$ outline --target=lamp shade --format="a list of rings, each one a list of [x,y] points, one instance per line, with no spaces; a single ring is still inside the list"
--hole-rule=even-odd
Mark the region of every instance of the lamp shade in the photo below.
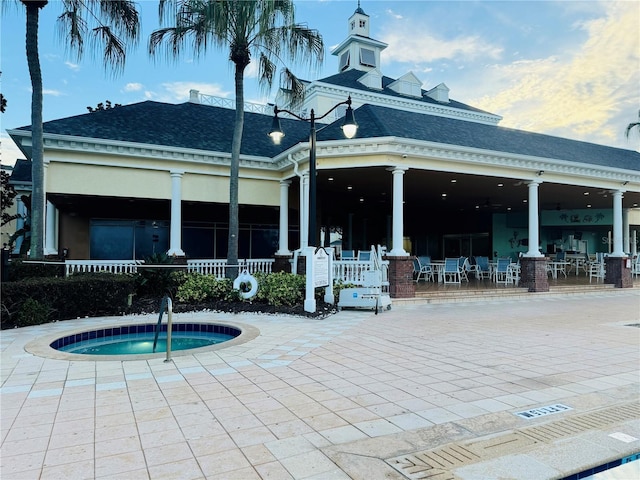
[[[358,126],[355,120],[353,110],[349,102],[349,105],[346,112],[344,121],[341,127],[346,138],[350,139],[354,137],[357,131]]]
[[[272,126],[268,134],[273,140],[274,144],[278,145],[281,143],[281,139],[285,136],[284,132],[282,130],[279,119],[276,112],[273,119]]]

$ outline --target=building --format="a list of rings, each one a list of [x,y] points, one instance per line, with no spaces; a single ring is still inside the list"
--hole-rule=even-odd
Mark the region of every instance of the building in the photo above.
[[[636,230],[640,228],[640,153],[631,151],[500,127],[500,117],[452,99],[445,83],[426,89],[412,72],[393,80],[380,71],[380,54],[387,45],[369,37],[370,19],[359,6],[348,21],[348,37],[332,51],[338,60],[338,74],[306,83],[306,101],[296,113],[302,117],[331,111],[317,134],[317,223],[324,227],[326,242],[340,238],[342,249],[366,249],[372,244],[384,245],[397,261],[412,254],[428,254],[435,258],[478,255],[524,257],[541,260],[559,250],[586,253],[607,252],[617,259],[637,252]],[[158,251],[190,258],[225,258],[227,253],[228,179],[234,114],[233,103],[191,92],[191,101],[178,105],[147,101],[44,123],[47,207],[45,253],[58,256],[64,248],[70,259],[139,259]],[[308,188],[309,122],[283,117],[284,140],[276,146],[267,135],[273,119],[273,106],[247,106],[240,169],[240,259],[285,256],[305,243],[305,199]],[[346,140],[340,129],[344,108],[331,109],[351,97],[359,128],[355,139]],[[30,127],[8,131],[26,157],[30,158]]]

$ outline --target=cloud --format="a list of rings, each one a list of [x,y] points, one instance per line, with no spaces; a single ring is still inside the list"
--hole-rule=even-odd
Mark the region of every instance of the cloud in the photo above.
[[[66,94],[58,90],[50,89],[43,89],[43,95],[47,95],[56,97],[61,96],[65,96]]]
[[[387,15],[388,15],[397,20],[403,19],[404,17],[400,14],[397,13],[390,9],[387,9],[386,11]]]
[[[476,35],[462,35],[451,39],[438,37],[428,32],[423,25],[418,25],[414,19],[406,19],[399,15],[395,15],[390,9],[386,12],[392,16],[393,20],[386,24],[380,40],[388,45],[381,59],[385,63],[394,62],[416,64],[433,62],[437,60],[471,60],[481,58],[496,60],[500,58],[504,50],[501,46],[492,43],[487,40]]]
[[[490,65],[478,78],[482,78],[482,85],[475,85],[476,91],[485,89],[485,94],[469,102],[476,107],[498,113],[504,118],[500,125],[542,132],[565,137],[630,148],[629,142],[623,142],[624,129],[628,123],[633,121],[638,107],[638,86],[640,82],[640,41],[637,34],[638,8],[636,2],[604,2],[605,14],[597,18],[576,25],[588,35],[582,44],[576,46],[566,55],[524,60],[502,65],[498,64]],[[625,124],[623,116],[629,116]]]
[[[64,63],[70,70],[74,71],[78,71],[80,70],[80,66],[69,61],[65,61]]]
[[[5,133],[0,133],[0,163],[3,165],[14,165],[17,159],[21,159],[25,158],[24,154],[20,150],[9,136],[9,135]]]
[[[133,92],[142,90],[144,88],[143,84],[139,83],[127,83],[124,88],[125,93],[126,92]]]

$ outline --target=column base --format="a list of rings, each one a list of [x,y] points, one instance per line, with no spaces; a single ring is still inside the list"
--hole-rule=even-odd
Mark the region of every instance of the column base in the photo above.
[[[274,273],[281,272],[291,273],[292,269],[291,268],[291,260],[294,255],[288,254],[274,254],[275,261],[272,270]]]
[[[604,282],[608,284],[614,284],[616,288],[629,288],[633,286],[633,282],[631,272],[631,258],[627,257],[615,257],[609,256],[605,258],[605,269],[606,269]]]
[[[383,258],[389,261],[389,290],[391,298],[414,298],[416,286],[413,277],[413,259],[409,256],[392,256],[388,255]]]
[[[548,257],[523,257],[520,259],[521,269],[521,274],[519,286],[528,288],[528,292],[549,292],[549,287],[547,269]]]

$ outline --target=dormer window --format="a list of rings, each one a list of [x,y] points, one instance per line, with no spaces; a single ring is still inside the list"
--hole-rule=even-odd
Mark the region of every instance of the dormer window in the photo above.
[[[342,54],[340,58],[340,62],[339,71],[343,71],[349,67],[350,53],[351,52],[347,51]]]
[[[375,53],[373,50],[365,48],[361,48],[360,51],[360,64],[366,66],[374,67],[376,66],[375,61]]]

